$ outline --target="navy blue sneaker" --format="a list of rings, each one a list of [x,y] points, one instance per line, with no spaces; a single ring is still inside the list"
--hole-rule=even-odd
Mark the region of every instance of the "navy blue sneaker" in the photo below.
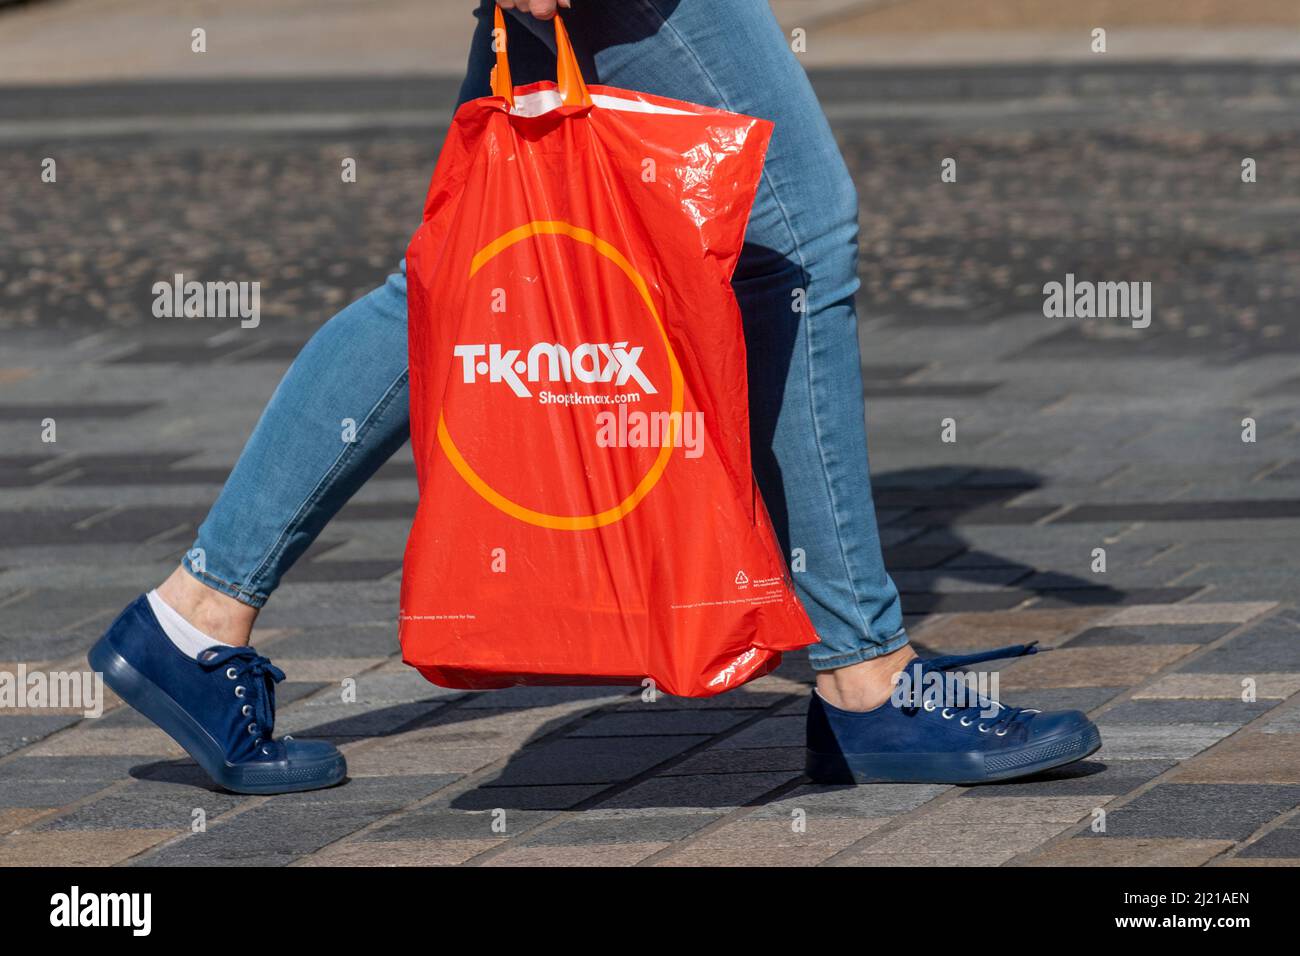
[[[1023,777],[1077,761],[1097,751],[1102,744],[1098,728],[1080,711],[1047,712],[1009,707],[984,699],[960,699],[950,691],[937,691],[952,685],[949,671],[985,661],[1036,653],[1035,645],[1016,645],[982,653],[913,660],[906,667],[906,674],[922,683],[917,696],[898,695],[870,712],[849,712],[830,705],[814,691],[807,716],[807,775],[816,783],[921,783],[978,784]],[[937,689],[933,695],[923,693],[926,686]],[[967,706],[942,706],[944,701]]]
[[[221,786],[238,793],[269,794],[318,789],[338,784],[346,777],[346,761],[330,742],[272,738],[275,712],[274,685],[285,678],[283,672],[251,648],[219,645],[191,659],[176,648],[160,626],[145,596],[141,596],[125,609],[87,655],[91,667],[104,675],[105,683],[127,703],[167,732]]]

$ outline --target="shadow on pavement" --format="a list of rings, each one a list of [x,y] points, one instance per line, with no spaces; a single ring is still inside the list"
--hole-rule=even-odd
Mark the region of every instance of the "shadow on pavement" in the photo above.
[[[725,768],[675,776],[672,770],[697,753],[711,750],[720,732],[729,737],[799,699],[797,695],[751,691],[735,700],[736,710],[666,701],[665,710],[698,715],[725,710],[741,719],[721,732],[700,723],[698,732],[656,732],[655,721],[664,711],[644,704],[644,733],[638,733],[639,689],[629,689],[618,701],[607,703],[576,721],[570,714],[539,726],[489,779],[449,800],[452,810],[576,810],[598,801],[625,809],[687,809],[716,805],[693,796],[690,781],[727,775]],[[1015,590],[1084,605],[1121,603],[1128,592],[1066,574],[1041,575],[1042,585],[1015,584],[1040,572],[1018,560],[972,546],[961,534],[962,521],[977,509],[1001,507],[1043,484],[1039,475],[1021,469],[943,468],[910,469],[877,475],[881,508],[907,509],[890,527],[911,521],[918,535],[951,554],[938,563],[943,577],[986,585],[990,568],[1007,571]],[[489,744],[501,731],[473,729],[473,723],[486,717],[620,694],[620,688],[586,687],[562,688],[523,687],[474,694],[445,706],[445,699],[400,703],[311,727],[296,736],[331,740],[339,744],[466,724],[466,731],[451,736],[455,746]],[[734,772],[768,773],[794,784],[802,764],[802,718],[798,712],[778,718],[789,724],[784,735],[751,750],[732,750],[739,766],[751,758],[753,769]],[[135,778],[213,789],[206,776],[188,759],[144,764],[131,770]],[[1070,779],[1103,773],[1107,767],[1094,759],[1017,782]],[[812,675],[802,654],[789,655],[778,673],[810,685]],[[614,714],[630,717],[618,735],[601,736],[593,732],[593,722]],[[953,592],[922,590],[903,593],[905,606]],[[639,793],[638,783],[656,780],[655,792]],[[500,708],[482,706],[499,696]],[[772,787],[782,796],[789,786]],[[717,806],[755,805],[750,801]]]

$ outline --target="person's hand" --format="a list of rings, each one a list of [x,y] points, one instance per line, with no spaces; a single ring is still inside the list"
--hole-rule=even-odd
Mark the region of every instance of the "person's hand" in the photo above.
[[[521,12],[530,13],[537,19],[545,20],[553,18],[557,11],[557,7],[567,9],[571,7],[572,0],[496,0],[498,6],[504,9],[515,9]]]

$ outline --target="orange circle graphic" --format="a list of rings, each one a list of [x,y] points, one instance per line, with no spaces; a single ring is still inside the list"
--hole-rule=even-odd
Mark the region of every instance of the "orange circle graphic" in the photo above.
[[[656,324],[668,359],[671,381],[671,410],[668,434],[654,462],[629,495],[616,505],[598,513],[583,515],[554,515],[530,509],[500,493],[477,474],[455,445],[441,411],[437,428],[438,442],[454,468],[476,493],[499,510],[521,521],[554,530],[589,530],[619,521],[637,507],[661,478],[671,458],[676,442],[676,430],[684,405],[684,379],[664,325],[651,297],[647,283],[624,255],[616,248],[590,231],[563,221],[536,220],[506,232],[482,248],[471,260],[469,277],[473,277],[492,258],[521,240],[540,235],[563,236],[588,245],[618,267],[633,285]]]

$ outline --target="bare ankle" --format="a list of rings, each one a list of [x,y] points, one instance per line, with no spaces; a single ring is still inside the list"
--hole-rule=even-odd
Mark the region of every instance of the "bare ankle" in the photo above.
[[[862,712],[879,707],[889,699],[894,685],[894,677],[917,655],[909,644],[896,651],[838,669],[817,673],[816,688],[821,697],[833,706],[843,710]]]
[[[214,640],[230,645],[243,646],[249,643],[252,629],[258,610],[201,583],[182,567],[178,567],[156,590],[163,600],[192,625]]]

